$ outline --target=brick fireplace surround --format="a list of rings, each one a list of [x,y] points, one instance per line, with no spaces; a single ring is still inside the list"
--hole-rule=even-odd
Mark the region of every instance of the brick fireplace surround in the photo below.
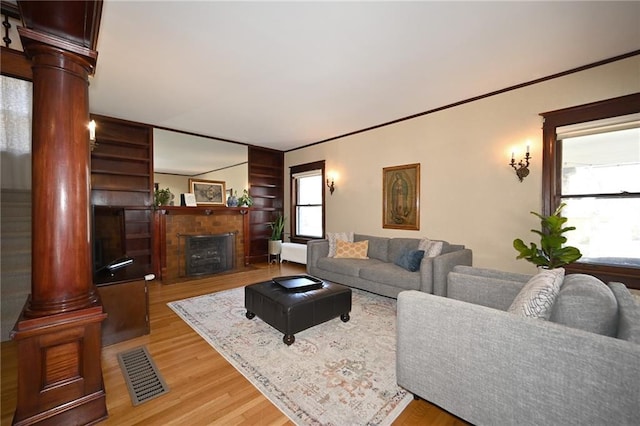
[[[159,261],[155,272],[164,284],[175,282],[184,278],[184,239],[179,236],[235,233],[235,268],[241,268],[247,264],[248,254],[248,208],[230,208],[222,206],[208,207],[166,207],[156,210],[155,215],[156,238],[155,249]]]

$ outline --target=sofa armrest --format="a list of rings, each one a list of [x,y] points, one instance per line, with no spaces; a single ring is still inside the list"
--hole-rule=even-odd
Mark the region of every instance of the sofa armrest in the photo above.
[[[518,317],[503,311],[415,291],[404,291],[399,294],[397,309],[397,384],[415,394],[474,424],[510,424],[529,425],[552,424],[634,424],[640,416],[640,407],[637,398],[640,393],[640,345],[544,321]]]
[[[327,257],[329,253],[329,242],[325,239],[320,240],[311,240],[307,242],[307,266],[306,264],[307,273],[314,275],[317,267],[317,263],[319,259],[323,257]]]
[[[432,273],[432,291],[427,292],[437,295],[442,296],[447,296],[447,277],[456,265],[472,265],[472,251],[467,248],[442,254],[433,258]]]
[[[501,279],[483,275],[472,275],[464,273],[456,272],[465,269],[456,267],[453,272],[449,273],[447,279],[447,297],[475,304],[506,311],[509,307],[526,282]]]

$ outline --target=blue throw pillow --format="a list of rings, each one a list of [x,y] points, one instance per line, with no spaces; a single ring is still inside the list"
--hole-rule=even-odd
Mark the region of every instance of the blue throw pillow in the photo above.
[[[421,262],[424,256],[425,250],[405,250],[397,258],[394,263],[399,266],[409,271],[414,272],[419,270]]]

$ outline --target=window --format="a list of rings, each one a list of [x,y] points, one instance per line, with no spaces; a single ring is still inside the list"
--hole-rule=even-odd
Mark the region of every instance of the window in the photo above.
[[[562,157],[560,199],[567,205],[563,213],[577,229],[566,234],[568,239],[568,244],[578,247],[583,255],[582,262],[640,265],[640,121],[632,120],[623,124],[633,127],[619,130],[609,129],[602,125],[597,125],[574,136],[569,133],[565,134],[562,128],[557,129],[557,138]],[[624,116],[630,119],[640,117]]]
[[[31,172],[32,168],[31,145],[32,99],[32,82],[21,80],[5,76],[0,76],[0,84],[2,96],[2,102],[0,110],[0,138],[1,180],[3,188],[31,190]]]
[[[324,161],[322,161],[291,167],[292,217],[293,232],[292,241],[297,242],[303,242],[310,239],[319,238],[324,238]]]
[[[568,244],[578,247],[584,256],[576,264],[570,267],[571,272],[583,272],[598,276],[605,281],[618,280],[633,287],[640,284],[637,279],[640,266],[640,93],[609,100],[541,114],[545,119],[543,130],[543,214],[549,214],[561,203],[567,204],[562,214],[569,219],[568,224],[578,229],[567,233]]]

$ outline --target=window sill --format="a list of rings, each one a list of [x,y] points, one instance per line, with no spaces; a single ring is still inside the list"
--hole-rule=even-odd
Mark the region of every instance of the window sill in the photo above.
[[[602,263],[606,258],[599,259],[597,264],[595,257],[589,262],[578,262],[565,266],[566,273],[581,273],[595,276],[606,283],[613,281],[624,283],[628,288],[640,290],[640,265],[637,266],[619,265],[611,263]],[[625,261],[637,261],[637,259],[625,259]]]

